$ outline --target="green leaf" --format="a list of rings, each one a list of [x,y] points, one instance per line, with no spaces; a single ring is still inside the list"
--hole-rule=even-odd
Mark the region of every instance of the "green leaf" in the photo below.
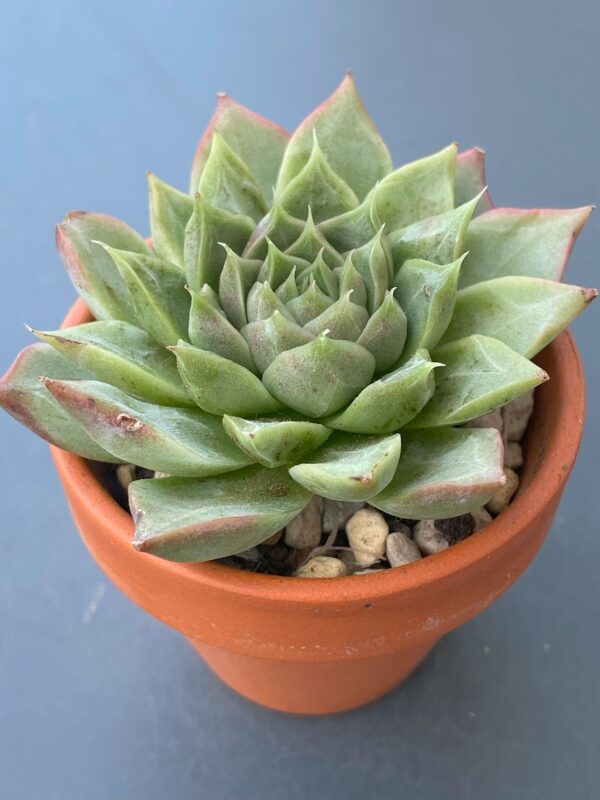
[[[216,354],[196,348],[181,340],[176,347],[169,348],[176,354],[180,375],[191,396],[199,407],[211,414],[228,414],[245,417],[271,413],[280,409],[279,403],[272,397],[256,375],[245,368]]]
[[[367,305],[370,315],[380,306],[390,285],[390,280],[392,272],[391,259],[386,237],[383,236],[383,228],[372,239],[351,253],[351,259],[354,266],[364,281],[367,292]]]
[[[443,344],[478,333],[498,339],[517,352],[530,359],[548,344],[582,312],[597,295],[597,291],[537,278],[510,276],[493,279],[476,284],[459,291],[452,320],[442,339]]]
[[[313,141],[313,131],[317,134],[320,146],[331,167],[352,189],[361,201],[377,181],[391,171],[392,164],[389,152],[359,98],[353,78],[349,73],[331,97],[304,120],[293,135],[287,147],[279,174],[277,189],[279,193],[300,172],[309,159]]]
[[[346,409],[323,420],[329,427],[349,432],[367,434],[380,434],[391,433],[398,430],[415,417],[433,396],[435,389],[434,368],[441,365],[431,361],[427,350],[419,350],[411,359],[402,366],[367,386]]]
[[[487,190],[487,183],[485,173],[485,151],[476,147],[458,154],[456,162],[455,189],[455,205],[462,205],[477,196],[481,196],[474,214],[482,213],[493,207],[491,199]]]
[[[369,319],[364,329],[356,341],[360,345],[372,353],[376,360],[376,373],[381,373],[397,362],[404,348],[407,332],[407,319],[404,312],[394,297],[394,289],[387,291],[381,305]]]
[[[232,213],[247,216],[258,222],[267,211],[267,205],[251,172],[220,135],[214,131],[210,153],[201,175],[197,192],[213,207],[224,209]]]
[[[452,210],[454,206],[454,181],[457,147],[455,143],[435,154],[408,164],[396,170],[382,179],[372,192],[373,204],[379,218],[386,226],[387,233],[409,225],[425,218]]]
[[[187,394],[179,376],[174,357],[147,333],[125,322],[119,321],[96,321],[64,329],[44,332],[33,330],[34,334],[46,342],[72,362],[81,368],[81,374],[48,375],[49,377],[74,378],[94,378],[108,383],[140,399],[162,405],[175,406],[196,406]]]
[[[225,261],[226,253],[223,245],[227,245],[233,252],[241,253],[254,229],[254,223],[250,217],[233,214],[223,209],[217,209],[206,202],[199,194],[194,197],[194,210],[185,230],[184,259],[187,282],[191,289],[198,291],[206,284],[217,290],[219,286],[219,278]]]
[[[76,420],[98,444],[119,458],[146,468],[181,476],[200,477],[219,474],[241,468],[249,463],[249,459],[233,445],[223,431],[220,420],[198,410],[165,407],[134,399],[118,389],[105,383],[84,380],[69,381],[46,378],[44,382],[47,388],[68,414]]]
[[[409,423],[409,427],[424,428],[460,424],[488,413],[547,380],[548,376],[544,371],[500,341],[486,336],[474,335],[438,347],[433,354],[434,358],[444,364],[436,373],[436,390],[432,399],[418,416]]]
[[[279,249],[284,250],[293,244],[300,236],[304,228],[303,222],[291,216],[283,207],[283,206],[276,196],[273,205],[270,211],[259,223],[246,245],[243,255],[249,258],[259,258],[264,259],[267,255],[269,238]]]
[[[464,256],[449,264],[442,266],[418,259],[406,261],[398,272],[395,279],[398,300],[407,317],[408,331],[404,352],[410,356],[420,348],[430,349],[436,346],[450,322],[455,306],[460,269]]]
[[[275,291],[287,280],[295,268],[300,271],[310,266],[309,262],[301,258],[288,255],[278,248],[271,240],[267,238],[267,245],[268,249],[266,258],[260,270],[258,280],[262,282],[266,280]]]
[[[333,299],[338,299],[339,296],[338,281],[334,272],[325,261],[323,257],[323,251],[320,251],[313,263],[310,267],[310,271],[319,288],[326,294]]]
[[[75,379],[88,378],[88,374],[77,365],[71,362],[47,344],[37,343],[23,349],[5,375],[0,380],[0,406],[31,431],[57,447],[88,459],[117,464],[121,460],[109,453],[93,440],[79,423],[68,414],[40,381],[41,375],[57,378]]]
[[[296,256],[312,263],[317,257],[321,253],[326,263],[332,268],[343,265],[343,260],[341,256],[327,241],[315,224],[313,220],[311,209],[309,208],[306,222],[300,235],[285,251],[289,256]]]
[[[317,423],[284,419],[252,420],[227,415],[223,416],[223,425],[226,432],[235,444],[254,461],[270,468],[278,467],[286,464],[295,463],[309,452],[323,444],[332,433],[329,429]]]
[[[188,293],[185,289],[185,276],[181,269],[170,263],[150,256],[117,250],[99,242],[102,247],[109,253],[121,274],[129,292],[131,304],[135,312],[137,326],[145,330],[157,341],[165,346],[174,343],[182,336],[187,336],[188,321],[191,301]]]
[[[59,252],[73,285],[97,319],[118,319],[135,322],[130,303],[129,293],[117,268],[110,256],[95,243],[98,239],[112,247],[150,255],[151,251],[142,237],[122,222],[106,215],[86,212],[72,212],[56,227],[56,241]]]
[[[323,314],[327,309],[333,305],[333,301],[331,297],[323,292],[317,285],[316,281],[312,280],[306,290],[296,298],[294,298],[287,303],[285,308],[289,310],[287,315],[291,314],[293,318],[302,326],[306,325],[311,321]]]
[[[351,300],[351,291],[348,292],[305,325],[305,330],[316,336],[327,330],[332,339],[341,339],[356,342],[363,331],[369,319],[368,313],[364,307],[354,304]]]
[[[451,211],[422,220],[404,228],[393,232],[388,236],[394,267],[397,271],[407,259],[420,259],[440,264],[447,264],[455,260],[466,252],[467,248],[465,242],[468,227],[480,198],[477,197]]]
[[[250,323],[270,318],[277,311],[292,322],[294,319],[293,315],[282,301],[271,288],[266,280],[262,283],[256,282],[248,294],[246,305],[246,310],[247,318]]]
[[[321,232],[329,243],[339,252],[345,252],[359,247],[374,236],[382,226],[382,222],[377,215],[373,202],[372,192],[362,202],[359,206],[347,212],[320,223],[319,227]]]
[[[460,429],[447,428],[433,431],[403,431],[403,450],[397,471],[393,479],[381,493],[370,500],[370,504],[389,514],[410,519],[429,519],[454,517],[481,507],[500,489],[505,480],[503,469],[503,447],[501,434],[494,429]]]
[[[184,237],[185,229],[194,209],[194,203],[193,198],[160,180],[150,172],[148,178],[150,209],[150,224],[153,248],[160,257],[182,268],[184,264]]]
[[[370,382],[375,366],[375,359],[368,351],[356,344],[342,340],[334,340],[323,334],[309,343],[281,353],[273,360],[263,375],[263,383],[275,397],[287,406],[309,417],[320,417],[335,412],[352,400]]]
[[[211,301],[211,288],[207,286],[200,292],[190,291],[192,298],[192,303],[189,321],[189,337],[192,344],[204,350],[210,351],[235,362],[255,373],[256,369],[246,341],[235,327],[227,320],[222,311],[214,307]]]
[[[136,549],[175,561],[188,562],[208,561],[241,552],[259,543],[283,527],[302,511],[311,498],[310,494],[292,480],[285,469],[270,470],[260,466],[254,466],[231,474],[203,480],[169,478],[137,481],[131,484],[129,492],[131,508],[136,526],[136,532],[133,544]]]
[[[236,328],[240,329],[248,322],[246,310],[246,299],[249,291],[256,281],[261,267],[261,261],[243,258],[235,254],[228,246],[224,245],[226,256],[219,280],[219,301],[229,320]]]
[[[279,353],[292,349],[309,342],[313,337],[295,322],[292,321],[276,310],[270,318],[250,323],[242,328],[240,332],[248,343],[254,361],[260,373],[263,373]]]
[[[527,210],[507,208],[495,208],[474,220],[469,227],[466,239],[466,248],[470,253],[462,271],[460,284],[462,288],[481,281],[509,275],[515,275],[560,280],[565,270],[574,242],[590,215],[592,207],[564,210],[541,209]]]
[[[367,500],[381,492],[393,478],[399,461],[401,448],[401,439],[399,434],[385,438],[361,437],[344,434],[335,434],[326,444],[314,453],[311,461],[291,467],[289,471],[292,477],[312,493],[329,499],[341,501],[356,501]]]
[[[299,172],[285,187],[281,193],[280,200],[287,211],[297,218],[305,218],[310,207],[316,222],[329,219],[352,210],[359,205],[356,195],[344,180],[332,169],[320,148],[315,135],[309,159]]]
[[[347,256],[344,265],[341,269],[339,277],[339,292],[340,296],[352,290],[352,300],[355,304],[365,306],[367,305],[367,290],[364,280],[354,265],[352,259],[352,251]]]
[[[277,176],[285,148],[290,136],[284,129],[241,105],[224,93],[219,93],[217,100],[217,108],[206,130],[199,143],[193,163],[190,187],[191,195],[198,191],[200,177],[210,154],[213,135],[217,131],[249,169],[256,180],[264,197],[270,199]]]

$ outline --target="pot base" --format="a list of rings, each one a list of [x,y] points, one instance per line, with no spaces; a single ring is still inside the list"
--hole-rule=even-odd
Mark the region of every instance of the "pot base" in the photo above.
[[[364,659],[357,659],[340,662],[315,662],[268,659],[236,653],[188,639],[215,674],[233,690],[250,700],[274,710],[296,714],[319,715],[346,711],[369,703],[385,695],[399,685],[417,668],[437,642],[428,641],[425,645],[391,654]]]

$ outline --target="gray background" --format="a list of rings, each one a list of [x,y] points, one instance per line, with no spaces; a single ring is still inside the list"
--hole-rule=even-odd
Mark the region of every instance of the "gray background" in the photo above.
[[[172,798],[442,798],[584,800],[600,795],[598,748],[600,717],[598,610],[600,599],[600,546],[598,538],[599,421],[591,412],[582,453],[549,539],[529,572],[493,608],[443,642],[423,668],[407,684],[370,708],[326,719],[286,717],[251,705],[220,685],[183,640],[133,606],[102,576],[75,532],[45,445],[6,416],[0,417],[0,489],[3,518],[0,555],[0,798],[8,800],[118,800]],[[598,71],[599,11],[594,0],[562,2],[301,2],[9,2],[0,11],[0,78],[2,82],[0,352],[2,371],[29,338],[20,323],[55,328],[74,295],[53,248],[53,225],[70,209],[103,210],[146,231],[145,170],[185,188],[196,140],[208,120],[217,90],[225,89],[242,102],[291,128],[335,87],[349,66],[398,163],[435,151],[452,140],[486,147],[492,196],[497,205],[570,207],[598,201],[600,190]],[[596,214],[578,242],[568,275],[572,282],[598,286],[599,221]],[[587,367],[591,409],[599,407],[598,306],[574,326]]]

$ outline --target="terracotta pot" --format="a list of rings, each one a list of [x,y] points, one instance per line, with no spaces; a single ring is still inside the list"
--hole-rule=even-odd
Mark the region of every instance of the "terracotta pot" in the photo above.
[[[584,421],[584,377],[573,338],[565,332],[536,359],[552,377],[536,394],[535,412],[528,431],[520,492],[507,510],[482,531],[443,552],[404,567],[359,577],[307,580],[243,572],[214,563],[193,565],[172,563],[134,550],[130,544],[133,528],[131,517],[113,500],[85,460],[53,447],[52,453],[79,531],[96,560],[115,584],[150,614],[184,634],[214,671],[233,689],[262,705],[290,712],[317,714],[346,710],[374,700],[394,688],[418,665],[441,637],[487,608],[523,573],[545,538],[576,457]],[[63,324],[72,325],[92,319],[83,302],[76,302]]]

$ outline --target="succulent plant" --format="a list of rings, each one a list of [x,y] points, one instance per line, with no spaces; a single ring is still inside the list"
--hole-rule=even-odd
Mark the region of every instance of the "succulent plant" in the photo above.
[[[341,501],[365,501],[390,514],[415,519],[456,516],[484,505],[503,483],[501,436],[495,429],[461,427],[543,382],[549,377],[530,360],[584,309],[597,292],[559,283],[574,240],[592,209],[532,210],[493,208],[485,187],[483,150],[474,149],[458,154],[456,144],[396,170],[348,75],[330,98],[307,118],[292,135],[223,95],[195,154],[189,195],[149,175],[151,241],[147,241],[119,220],[96,213],[71,212],[57,228],[57,245],[71,279],[97,321],[61,330],[32,332],[43,341],[24,349],[0,384],[0,401],[7,411],[48,441],[91,460],[132,463],[168,476],[132,482],[129,492],[137,549],[178,561],[204,561],[240,552],[266,539],[296,516],[314,495]]]

